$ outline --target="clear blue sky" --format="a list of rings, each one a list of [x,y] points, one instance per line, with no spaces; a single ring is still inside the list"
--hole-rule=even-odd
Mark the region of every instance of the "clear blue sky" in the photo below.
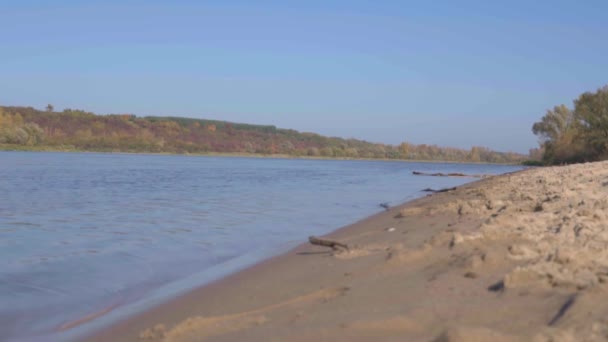
[[[525,152],[538,144],[529,127],[549,108],[560,103],[568,104],[583,91],[594,90],[608,82],[608,30],[606,1],[389,1],[316,1],[217,0],[213,1],[140,1],[0,0],[0,104],[41,107],[51,102],[56,109],[77,108],[102,113],[186,116],[265,124],[334,136],[351,137],[392,144],[404,141],[465,147],[481,145],[495,149]]]

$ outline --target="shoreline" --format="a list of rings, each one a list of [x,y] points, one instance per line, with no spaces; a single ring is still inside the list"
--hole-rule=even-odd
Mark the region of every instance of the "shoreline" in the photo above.
[[[104,325],[92,331],[76,334],[76,339],[83,339],[89,341],[103,341],[108,339],[122,341],[121,337],[113,336],[115,330],[122,334],[124,329],[132,330],[132,323],[138,321],[142,318],[147,321],[149,315],[155,316],[158,310],[162,311],[166,310],[165,306],[172,307],[178,303],[179,306],[190,301],[190,297],[198,297],[199,292],[214,291],[221,288],[227,283],[231,283],[249,275],[257,273],[258,268],[266,268],[271,267],[277,262],[296,254],[307,250],[310,245],[306,242],[302,241],[294,245],[294,243],[287,244],[283,247],[278,248],[278,254],[260,253],[267,256],[256,262],[248,264],[211,281],[189,289],[175,296],[168,298],[162,298],[159,303],[148,305],[141,303],[134,303],[135,309],[127,311],[134,311],[119,314],[124,318],[124,320]],[[430,195],[421,195],[422,197],[413,199],[392,208],[388,211],[381,211],[361,219],[353,223],[336,229],[324,235],[326,237],[332,237],[343,233],[348,234],[349,229],[353,226],[358,226],[364,224],[368,221],[384,216],[411,203],[421,200]],[[89,315],[73,321],[74,322],[87,323]],[[130,341],[134,337],[130,336],[123,340]],[[80,328],[82,324],[76,324],[74,328]],[[473,180],[468,184],[477,182],[480,180]],[[143,307],[145,310],[139,310],[138,307]],[[110,331],[111,337],[106,336]],[[112,309],[116,308],[121,309],[113,305]]]
[[[90,336],[87,341],[196,341],[203,340],[226,341],[394,340],[447,341],[495,340],[500,341],[603,341],[608,339],[608,305],[599,305],[608,299],[608,213],[608,161],[567,166],[525,170],[468,183],[453,191],[422,197],[337,230],[327,236],[352,246],[348,251],[333,251],[322,247],[302,244],[290,251],[186,294]]]
[[[192,292],[210,285],[263,263],[268,260],[285,254],[289,251],[294,249],[294,243],[285,243],[276,249],[265,248],[259,252],[248,253],[224,263],[216,265],[199,273],[192,274],[154,289],[146,295],[145,300],[139,300],[132,302],[119,303],[113,302],[65,322],[55,327],[53,331],[40,335],[29,336],[34,339],[38,338],[76,341],[89,338],[112,327],[139,316],[173,301]]]
[[[278,264],[289,263],[297,259],[294,255],[303,255],[309,252],[310,246],[308,242],[303,242],[285,252],[269,257],[243,269],[201,286],[192,289],[161,304],[127,318],[123,321],[108,326],[85,337],[85,341],[131,341],[141,337],[137,326],[148,327],[148,323],[157,318],[165,318],[167,311],[180,310],[193,300],[197,300],[201,297],[211,297],[222,292],[225,286],[245,280],[249,277],[254,276],[260,271],[267,272]],[[349,225],[337,229],[322,236],[332,238],[338,238],[345,234],[354,226],[358,226],[382,216],[386,216],[389,212],[379,212]],[[391,212],[408,204],[422,199],[418,198],[390,209]],[[175,321],[171,317],[168,321]]]
[[[195,314],[200,307],[191,303],[217,297],[226,296],[225,288],[252,278],[257,278],[262,273],[268,273],[278,266],[297,264],[302,256],[319,254],[324,256],[327,252],[323,248],[313,247],[307,242],[302,242],[289,250],[262,260],[237,271],[198,287],[193,288],[173,298],[127,317],[123,320],[83,335],[85,341],[111,341],[156,340],[155,336],[161,324],[165,330],[167,325],[175,324]],[[368,230],[370,225],[376,225],[378,221],[383,222],[391,221],[403,210],[421,203],[425,203],[434,197],[448,194],[426,194],[393,207],[386,211],[381,211],[350,224],[323,235],[324,237],[340,239],[350,237],[355,233]],[[488,179],[475,179],[458,187],[459,189],[474,186],[478,183],[486,181]],[[214,308],[218,309],[223,305],[215,304]],[[505,176],[506,174],[491,177],[491,178]],[[151,324],[156,321],[164,323]],[[311,249],[319,250],[311,253]]]

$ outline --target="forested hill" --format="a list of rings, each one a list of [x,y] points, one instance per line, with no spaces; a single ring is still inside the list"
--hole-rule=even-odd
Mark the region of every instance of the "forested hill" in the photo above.
[[[38,110],[31,107],[0,107],[0,149],[78,151],[188,153],[226,153],[299,156],[338,158],[367,158],[509,163],[520,163],[525,157],[519,154],[494,152],[482,147],[475,147],[469,150],[428,145],[416,145],[404,143],[397,146],[372,143],[360,140],[327,137],[312,133],[303,133],[287,129],[279,129],[274,126],[233,123],[222,121],[174,117],[139,117],[128,114],[99,115],[81,110],[66,109],[61,112],[55,112],[50,104],[46,110]]]

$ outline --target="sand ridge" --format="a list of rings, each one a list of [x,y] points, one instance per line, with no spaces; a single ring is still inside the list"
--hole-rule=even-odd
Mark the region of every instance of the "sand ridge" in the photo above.
[[[453,243],[457,244],[476,239],[488,240],[497,239],[510,239],[517,241],[508,247],[509,258],[526,262],[505,275],[505,287],[526,286],[529,282],[544,283],[549,286],[570,287],[581,289],[591,287],[608,280],[608,218],[606,214],[608,201],[608,164],[598,163],[532,170],[497,180],[483,189],[473,190],[479,199],[454,201],[441,209],[455,212],[460,215],[478,215],[486,218],[476,231],[461,235],[455,233]]]

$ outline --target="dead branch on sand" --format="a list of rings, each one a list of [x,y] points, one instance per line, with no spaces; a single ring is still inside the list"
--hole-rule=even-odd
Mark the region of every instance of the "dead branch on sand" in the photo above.
[[[424,189],[421,191],[425,192],[440,193],[444,192],[453,191],[457,189],[457,187],[454,187],[450,188],[445,188],[437,190],[429,188]]]
[[[331,248],[334,250],[341,248],[348,250],[349,250],[349,247],[345,244],[333,240],[323,239],[314,236],[310,236],[309,238],[309,242],[314,245],[317,245]]]
[[[472,174],[472,175],[461,173],[428,173],[416,171],[412,171],[413,175],[431,176],[442,177],[463,177],[482,178],[486,178],[491,176],[492,175],[480,174]]]

